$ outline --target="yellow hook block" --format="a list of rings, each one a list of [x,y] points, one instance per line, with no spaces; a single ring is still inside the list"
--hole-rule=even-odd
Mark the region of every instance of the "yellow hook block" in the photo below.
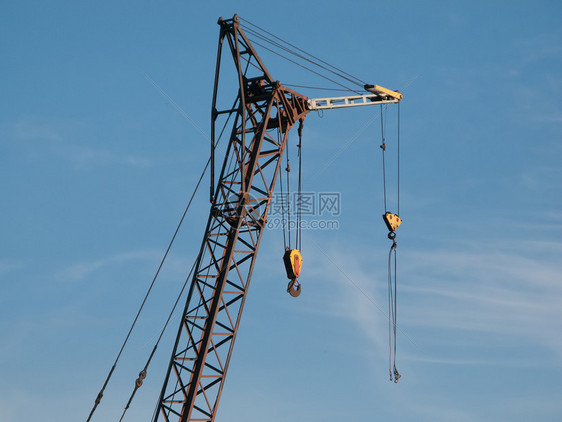
[[[283,257],[283,259],[288,278],[292,280],[297,278],[300,276],[300,272],[302,265],[303,260],[300,251],[296,249],[291,249],[287,248]]]
[[[389,212],[387,212],[383,215],[383,219],[386,225],[390,232],[393,232],[401,225],[402,221],[398,216]]]

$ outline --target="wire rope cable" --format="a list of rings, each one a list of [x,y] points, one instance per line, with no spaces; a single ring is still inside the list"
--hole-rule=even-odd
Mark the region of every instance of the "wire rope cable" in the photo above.
[[[385,106],[385,113],[383,116],[383,108],[382,104],[380,109],[381,131],[381,136],[382,142],[380,146],[382,150],[383,188],[383,193],[385,213],[384,217],[390,231],[388,237],[392,242],[388,256],[388,266],[387,270],[388,276],[388,309],[389,329],[388,333],[389,349],[389,372],[390,380],[397,383],[401,376],[396,367],[397,343],[397,249],[396,234],[394,231],[397,227],[392,227],[388,222],[387,218],[388,210],[387,206],[386,169],[385,154],[386,148],[385,131],[387,120],[385,117],[387,109]],[[400,110],[398,107],[397,126],[397,145],[397,208],[398,206],[397,217],[399,214],[400,180]],[[394,263],[392,267],[392,259]]]
[[[157,340],[147,361],[143,369],[139,374],[139,378],[136,380],[134,389],[126,405],[119,421],[121,422],[123,419],[127,410],[128,410],[137,391],[142,385],[143,381],[147,374],[148,367],[166,330],[172,318],[176,308],[190,279],[194,269],[199,257],[194,261],[194,262],[186,279],[178,295],[174,304],[162,329]]]
[[[164,326],[156,345],[158,344],[165,330],[171,319],[186,286],[189,281],[197,263],[200,262],[203,257],[204,253],[202,248],[189,273]],[[236,176],[236,171],[230,172],[235,154],[232,152],[226,171],[227,177],[230,177],[230,183],[232,184]],[[195,308],[195,318],[197,318],[202,307],[203,307],[204,295],[207,285],[205,283],[201,291],[199,302]],[[180,364],[178,376],[175,383],[174,391],[178,390],[180,376],[183,371],[184,367]],[[211,264],[206,267],[202,268],[203,272],[206,268],[206,274],[204,278],[207,279],[212,266]],[[186,306],[190,302],[193,292],[193,282],[186,302]],[[155,420],[159,407],[159,403],[157,403],[153,415],[153,420]],[[210,255],[213,257],[218,244],[214,243]],[[189,350],[187,347],[183,352],[182,358],[185,359]],[[224,234],[221,226],[218,235]],[[136,390],[135,388],[130,400],[132,399]],[[147,367],[152,357],[152,355],[147,362]],[[171,410],[168,410],[168,417]],[[189,332],[191,337],[191,329]]]
[[[286,236],[286,230],[285,209],[285,199],[283,187],[283,179],[282,174],[280,178],[279,176],[280,186],[281,207],[282,217],[282,229],[283,235],[284,249],[288,248],[287,247]],[[278,142],[280,146],[281,144],[280,133],[280,129],[279,127],[277,131],[278,135]]]
[[[245,27],[248,33],[249,33],[263,41],[268,43],[271,45],[308,62],[337,76],[361,87],[364,87],[365,83],[361,82],[354,77],[350,78],[332,70],[327,67],[296,52],[270,39],[247,27]],[[255,40],[252,41],[255,42]]]
[[[392,324],[394,320],[393,315],[393,309],[392,305],[393,301],[392,287],[391,268],[391,264],[392,246],[388,256],[388,270],[387,275],[388,293],[387,291],[388,299],[388,311],[389,309],[388,320],[389,324],[388,329],[388,342],[389,340],[388,350],[389,354],[388,359],[388,365],[390,380],[391,381],[393,380],[392,365]]]
[[[302,253],[302,136],[303,122],[302,118],[299,122],[298,134],[299,138],[298,151],[298,156],[299,160],[298,167],[298,175],[297,212],[297,231],[296,246],[298,250]]]
[[[135,326],[154,285],[164,263],[186,216],[188,211],[211,161],[210,157],[204,168],[186,207],[178,224],[155,274],[145,295],[134,319],[123,343],[103,385],[96,399],[93,407],[86,421],[90,421],[97,407],[101,401],[104,392],[115,369],[125,347]]]
[[[400,101],[397,106],[397,215],[400,216]]]
[[[300,67],[337,85],[357,94],[362,94],[358,90],[350,88],[318,72],[313,70],[308,67],[301,64],[275,51],[254,40],[252,40],[253,43],[288,61]]]
[[[398,371],[396,366],[397,344],[397,266],[396,243],[393,239],[393,243],[390,248],[388,258],[388,292],[389,314],[389,370],[390,380],[397,383],[401,376]],[[392,272],[392,262],[394,262],[394,275]]]
[[[385,213],[388,211],[387,206],[387,202],[386,179],[386,171],[385,156],[386,146],[384,132],[383,112],[382,103],[380,107],[381,135],[382,142],[380,146],[382,150],[382,159],[383,181],[383,189],[384,207]]]
[[[354,79],[360,83],[365,84],[367,83],[361,80],[361,79],[356,77],[317,57],[279,37],[251,22],[245,19],[241,18],[241,20],[254,27],[297,50],[334,69],[342,74],[346,75]],[[248,28],[246,25],[242,25],[247,29]]]
[[[324,87],[320,87],[304,85],[288,84],[286,83],[283,85],[287,87],[302,88],[317,90],[326,91],[348,92],[350,91],[347,89],[330,88]]]
[[[287,136],[286,139],[285,149],[286,155],[286,165],[285,172],[286,170],[287,192],[287,210],[288,242],[289,248],[291,248],[291,214],[290,191],[290,170],[289,147],[289,141]]]
[[[236,169],[232,169],[236,160],[237,153],[232,149],[234,144],[239,143],[243,149],[244,147],[239,139],[231,139],[227,153],[229,153],[230,157],[225,168],[224,178],[223,184],[230,186],[225,188],[233,194],[232,186],[237,183],[241,182],[234,182],[238,177],[238,173],[241,173],[239,164]],[[200,293],[198,305],[194,308],[196,319],[198,316],[200,311],[203,307],[204,303],[204,295],[208,285],[205,282]],[[220,211],[228,215],[233,211],[231,208],[231,200],[230,195],[224,198],[227,208]],[[213,265],[209,265],[201,269],[203,271],[207,270],[205,278],[207,280]],[[175,391],[177,391],[179,384],[179,377],[183,370],[183,366],[180,366],[178,377],[176,378]],[[210,255],[210,256],[214,256],[215,250],[218,244],[214,243]],[[218,235],[225,234],[221,231],[224,227],[226,233],[226,226],[220,226]],[[203,249],[201,250],[196,262],[201,261]],[[158,411],[158,402],[154,412],[153,418],[155,418]],[[185,349],[183,353],[183,359],[187,356],[188,349]],[[230,115],[221,132],[221,137],[227,123]],[[192,290],[189,291],[188,303],[192,294]],[[240,98],[237,98],[232,108],[233,109]],[[186,284],[191,276],[193,269],[186,280]],[[251,63],[249,61],[247,65],[248,67]]]
[[[396,369],[396,339],[397,341],[396,332],[396,327],[398,319],[398,303],[397,299],[398,281],[398,275],[397,270],[398,268],[396,256],[396,247],[394,247],[394,319],[393,323],[394,327],[394,368],[393,373],[394,371],[394,382],[398,382],[400,378],[400,374],[398,373],[398,369]]]

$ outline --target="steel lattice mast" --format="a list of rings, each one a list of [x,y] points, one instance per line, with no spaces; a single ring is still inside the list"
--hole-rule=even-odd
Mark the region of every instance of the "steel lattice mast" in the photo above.
[[[240,27],[237,14],[230,20],[219,19],[220,30],[212,113],[212,166],[211,209],[184,311],[154,419],[168,421],[214,421],[258,250],[288,134],[296,122],[304,118],[308,112],[306,97],[291,90],[274,81]],[[234,106],[224,110],[216,110],[222,49],[225,39],[232,54],[238,77],[239,91]],[[215,127],[220,117],[228,120],[233,117],[233,125],[220,175],[215,188],[214,175]]]

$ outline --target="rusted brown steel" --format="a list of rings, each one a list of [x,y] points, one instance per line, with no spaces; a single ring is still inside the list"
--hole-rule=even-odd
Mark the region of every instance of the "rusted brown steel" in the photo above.
[[[307,115],[306,97],[274,81],[243,32],[236,16],[228,20],[219,19],[220,31],[212,111],[212,170],[214,174],[215,134],[219,118],[235,118],[217,185],[211,187],[211,210],[185,307],[154,419],[168,421],[214,421],[256,258],[267,216],[271,199],[289,132],[296,122]],[[234,107],[217,111],[217,103],[222,46],[226,39],[237,69],[240,88]]]

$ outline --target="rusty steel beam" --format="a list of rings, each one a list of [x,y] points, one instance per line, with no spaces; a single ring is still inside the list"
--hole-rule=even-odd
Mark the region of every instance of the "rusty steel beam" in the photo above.
[[[212,164],[211,209],[183,314],[155,415],[153,420],[213,422],[215,418],[260,243],[281,161],[290,129],[309,112],[306,97],[281,85],[273,79],[243,32],[236,16],[228,20],[219,19],[220,30],[211,118],[212,122],[211,157]],[[236,67],[239,90],[234,106],[218,111],[217,104],[222,47],[226,40]],[[217,148],[216,127],[219,119],[233,119],[232,128],[219,178],[214,186],[214,156]]]

